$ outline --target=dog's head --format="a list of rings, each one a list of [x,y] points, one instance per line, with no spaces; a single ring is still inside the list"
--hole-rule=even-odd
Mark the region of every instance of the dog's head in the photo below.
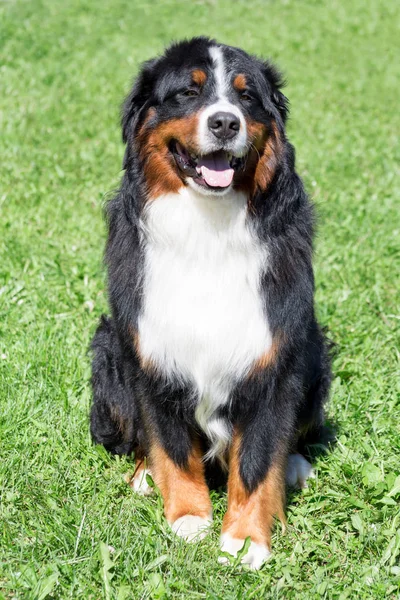
[[[270,63],[261,61],[236,48],[226,46],[202,37],[174,44],[160,57],[145,63],[124,105],[122,120],[123,138],[127,145],[125,165],[128,169],[131,156],[137,156],[143,168],[148,197],[153,199],[168,192],[175,192],[186,185],[205,195],[222,196],[232,188],[245,190],[250,196],[258,189],[265,189],[272,179],[279,161],[284,135],[284,125],[287,115],[287,100],[280,90],[282,83],[280,74]]]

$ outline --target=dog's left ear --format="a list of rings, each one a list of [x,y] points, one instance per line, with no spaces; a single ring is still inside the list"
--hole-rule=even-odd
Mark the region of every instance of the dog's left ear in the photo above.
[[[133,134],[142,114],[150,99],[153,90],[154,72],[155,65],[159,59],[152,59],[143,63],[141,70],[134,83],[131,91],[126,98],[122,107],[121,123],[122,129],[122,138],[124,143],[128,142]]]
[[[285,86],[285,81],[281,73],[274,65],[267,61],[263,63],[263,74],[268,83],[271,90],[271,100],[278,111],[284,125],[287,120],[289,112],[289,102],[286,96],[282,93],[281,88]]]

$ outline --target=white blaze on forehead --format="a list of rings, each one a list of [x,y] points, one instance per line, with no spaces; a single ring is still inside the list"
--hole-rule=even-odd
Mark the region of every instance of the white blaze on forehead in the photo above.
[[[216,82],[217,90],[217,96],[219,100],[226,100],[226,96],[228,89],[228,83],[226,79],[226,75],[224,62],[222,50],[218,47],[210,47],[209,53],[214,63],[214,77]]]
[[[215,150],[216,140],[215,136],[209,129],[208,124],[208,120],[210,116],[218,112],[229,112],[235,115],[240,121],[240,129],[237,136],[227,144],[234,155],[239,156],[246,154],[247,148],[246,144],[247,140],[247,131],[246,124],[243,113],[238,106],[229,101],[228,97],[229,93],[230,82],[224,59],[223,52],[221,48],[217,46],[213,46],[209,49],[209,53],[214,65],[213,74],[215,82],[216,96],[216,101],[210,105],[201,113],[199,121],[199,137],[200,147],[204,154],[211,152]]]

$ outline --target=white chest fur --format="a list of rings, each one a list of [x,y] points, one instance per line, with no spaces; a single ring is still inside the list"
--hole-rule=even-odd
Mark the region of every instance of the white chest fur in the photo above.
[[[143,309],[138,324],[141,354],[155,365],[165,376],[172,375],[193,383],[197,397],[196,420],[214,443],[212,454],[219,453],[228,441],[230,433],[225,424],[215,417],[216,410],[229,401],[231,391],[239,379],[246,375],[254,361],[271,347],[271,336],[266,318],[263,313],[259,291],[260,275],[267,262],[267,250],[262,247],[246,221],[246,200],[242,194],[236,193],[220,198],[201,196],[189,188],[184,188],[180,193],[167,195],[149,203],[143,222],[143,242],[145,246],[145,272]]]

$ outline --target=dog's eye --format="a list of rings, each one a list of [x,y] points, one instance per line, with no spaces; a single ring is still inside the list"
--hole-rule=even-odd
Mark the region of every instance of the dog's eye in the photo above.
[[[247,101],[251,101],[252,99],[252,98],[247,92],[243,92],[240,97],[240,99],[246,102]]]
[[[199,92],[193,89],[188,89],[184,91],[183,94],[186,97],[195,97],[199,95]]]

